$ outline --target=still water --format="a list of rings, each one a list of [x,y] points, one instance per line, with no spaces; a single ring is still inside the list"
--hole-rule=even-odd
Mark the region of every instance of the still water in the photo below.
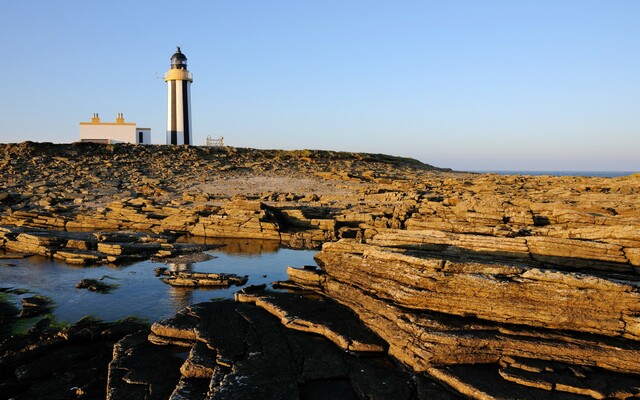
[[[169,317],[190,304],[217,298],[230,298],[242,287],[234,286],[225,289],[177,288],[164,283],[154,273],[154,268],[168,266],[160,262],[144,261],[124,266],[95,266],[83,267],[73,266],[43,257],[35,256],[23,259],[0,259],[0,288],[26,288],[31,292],[21,296],[9,296],[18,303],[21,297],[37,294],[51,298],[56,303],[53,313],[58,321],[73,323],[84,316],[91,315],[106,321],[114,321],[131,315],[153,321]],[[231,273],[249,277],[247,285],[254,285],[287,279],[286,268],[292,266],[316,265],[313,257],[318,251],[281,249],[278,242],[266,241],[224,240],[222,247],[207,251],[214,259],[187,265],[192,271],[212,273]],[[97,293],[75,287],[76,283],[85,278],[100,279],[104,282],[118,286],[108,293]]]

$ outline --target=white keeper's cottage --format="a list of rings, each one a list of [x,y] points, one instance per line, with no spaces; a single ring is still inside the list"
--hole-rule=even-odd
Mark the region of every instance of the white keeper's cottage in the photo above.
[[[80,122],[80,141],[85,142],[106,143],[110,144],[121,143],[144,144],[151,144],[151,128],[138,128],[134,122],[125,122],[122,112],[118,114],[115,122],[102,122],[97,113],[94,113],[90,122]]]

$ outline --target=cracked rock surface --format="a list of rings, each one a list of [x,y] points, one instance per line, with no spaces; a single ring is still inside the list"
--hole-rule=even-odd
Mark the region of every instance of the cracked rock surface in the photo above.
[[[388,357],[378,352],[368,356],[359,356],[342,350],[325,338],[285,327],[280,320],[262,308],[248,302],[216,301],[190,306],[173,318],[155,323],[148,338],[143,333],[130,336],[118,342],[110,368],[108,398],[112,400],[157,398],[184,399],[364,399],[457,399],[457,395],[425,376],[417,376],[406,371]],[[182,346],[187,358],[177,363],[175,345]],[[355,326],[360,322],[352,314],[346,323]],[[307,305],[317,301],[314,309],[319,310],[324,300],[309,300]],[[158,368],[148,368],[161,362]]]

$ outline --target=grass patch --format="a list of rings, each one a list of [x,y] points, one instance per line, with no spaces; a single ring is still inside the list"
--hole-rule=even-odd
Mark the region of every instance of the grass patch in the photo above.
[[[13,323],[11,327],[11,331],[12,335],[19,335],[24,334],[34,327],[38,322],[47,316],[35,316],[37,317],[25,318],[19,318]]]
[[[128,316],[114,322],[119,323],[136,323],[148,326],[150,326],[152,323],[149,319],[136,316]]]
[[[67,322],[58,321],[53,314],[46,314],[37,316],[25,318],[19,318],[15,320],[11,326],[11,333],[14,335],[19,335],[27,333],[31,329],[42,320],[47,319],[49,320],[49,328],[61,330],[67,328],[72,325]]]

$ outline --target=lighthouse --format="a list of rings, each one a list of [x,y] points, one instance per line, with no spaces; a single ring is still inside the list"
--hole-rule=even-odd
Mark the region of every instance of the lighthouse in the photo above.
[[[192,145],[190,92],[190,85],[192,81],[192,75],[187,69],[187,58],[181,51],[179,46],[171,58],[171,68],[165,75],[164,79],[168,87],[167,139],[167,144],[171,144],[175,145],[182,144]]]

